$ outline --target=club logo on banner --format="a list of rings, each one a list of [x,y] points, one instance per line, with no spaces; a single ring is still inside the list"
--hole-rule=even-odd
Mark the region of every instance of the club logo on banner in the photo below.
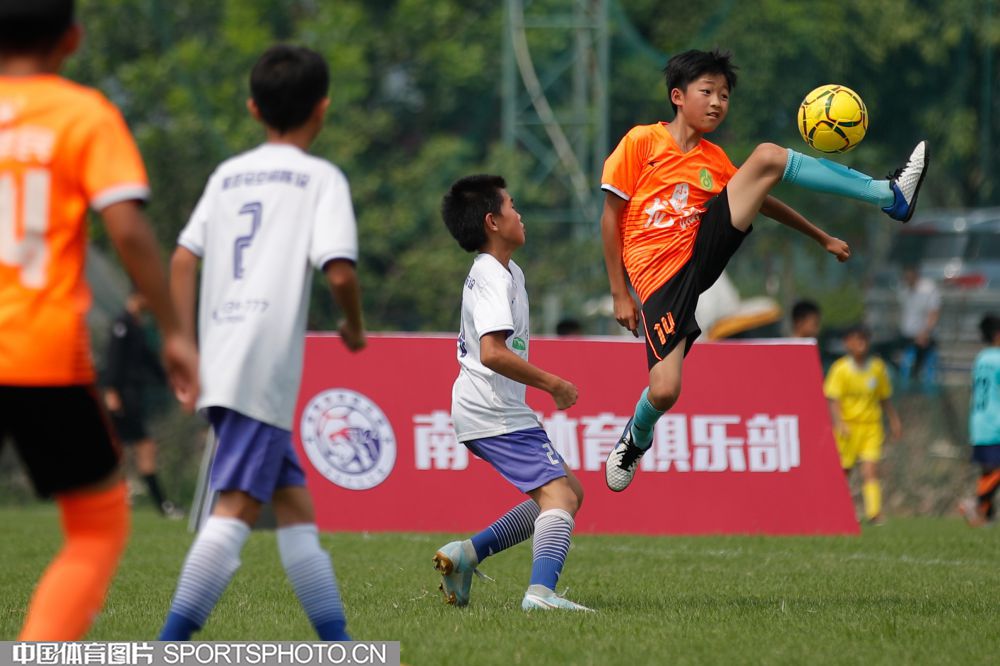
[[[311,463],[326,479],[343,488],[354,490],[365,490],[380,485],[391,473],[396,459],[396,438],[388,419],[378,405],[361,393],[340,387],[319,392],[307,403],[302,413],[299,430],[304,449]]]

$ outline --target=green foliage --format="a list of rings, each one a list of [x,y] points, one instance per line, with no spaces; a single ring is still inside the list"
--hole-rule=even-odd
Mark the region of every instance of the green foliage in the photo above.
[[[322,544],[332,554],[354,638],[401,641],[402,661],[413,664],[603,664],[804,664],[992,663],[996,642],[987,634],[1000,618],[994,592],[1000,581],[1000,531],[969,529],[957,518],[893,520],[887,526],[865,530],[860,537],[676,537],[576,536],[560,583],[571,588],[567,596],[598,610],[595,614],[524,612],[519,607],[530,569],[530,546],[525,543],[487,560],[482,567],[496,582],[474,581],[471,605],[460,610],[441,603],[431,559],[435,549],[455,535],[431,534],[323,534]],[[147,511],[137,511],[131,541],[103,611],[88,638],[95,640],[151,640],[165,618],[185,553],[193,539],[181,523],[165,521]],[[273,532],[253,533],[242,554],[242,566],[198,639],[203,640],[314,640],[314,634],[282,572]],[[51,506],[0,511],[8,535],[0,547],[5,565],[0,574],[5,595],[0,610],[0,636],[14,637],[35,581],[58,546],[58,521]]]
[[[443,232],[438,215],[438,199],[453,179],[474,171],[503,172],[526,216],[530,242],[517,256],[528,277],[536,307],[542,295],[555,295],[570,312],[606,292],[596,221],[564,222],[572,203],[568,189],[540,186],[534,162],[525,151],[506,152],[499,147],[503,3],[481,0],[283,1],[81,0],[80,15],[88,35],[83,51],[68,64],[67,75],[101,89],[121,107],[136,135],[155,189],[149,210],[162,243],[171,248],[211,171],[223,159],[254,146],[264,135],[244,110],[249,69],[263,48],[281,39],[303,43],[323,52],[332,67],[331,112],[313,151],[343,167],[350,180],[358,214],[362,253],[360,265],[368,323],[375,329],[453,330],[457,325],[455,300],[467,257]],[[729,119],[712,140],[723,145],[738,164],[762,140],[805,150],[792,120],[802,95],[820,83],[845,83],[863,95],[873,118],[868,138],[842,161],[878,177],[898,166],[918,137],[930,138],[935,160],[922,205],[970,205],[1000,202],[997,153],[983,139],[1000,137],[1000,92],[995,85],[1000,31],[995,0],[884,0],[827,0],[805,3],[765,0],[694,4],[677,0],[612,0],[611,143],[633,125],[671,117],[660,71],[670,53],[719,45],[732,49],[742,70]],[[822,226],[851,242],[858,257],[847,267],[834,266],[811,242],[765,221],[731,267],[744,292],[776,275],[786,299],[818,272],[830,290],[864,275],[870,234],[858,228],[883,223],[878,213],[862,206],[785,190],[780,193]],[[534,57],[560,62],[571,47],[565,37],[535,38],[530,43]],[[337,318],[325,296],[312,316],[311,326],[330,328]],[[985,67],[989,56],[994,62],[990,81]]]

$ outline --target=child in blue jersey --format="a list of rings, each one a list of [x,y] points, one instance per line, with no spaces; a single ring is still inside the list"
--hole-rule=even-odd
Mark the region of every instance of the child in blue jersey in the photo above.
[[[972,370],[973,386],[970,408],[970,437],[973,448],[972,460],[980,466],[981,474],[977,485],[976,500],[963,502],[961,510],[970,526],[979,526],[993,521],[995,514],[993,499],[1000,484],[1000,317],[991,314],[985,316],[980,323],[980,330],[987,347],[978,354]]]
[[[569,548],[570,536],[583,495],[582,486],[552,446],[535,413],[525,402],[526,384],[550,393],[558,409],[569,409],[578,399],[576,386],[529,363],[528,301],[523,273],[511,257],[525,242],[524,226],[501,176],[477,175],[464,178],[454,183],[442,202],[442,216],[447,228],[462,248],[477,255],[464,284],[460,333],[457,353],[460,371],[452,392],[452,418],[457,439],[528,497],[471,539],[447,543],[433,556],[435,567],[442,575],[441,587],[447,603],[462,606],[469,602],[472,576],[484,559],[534,536],[532,575],[521,606],[526,609],[590,611],[554,593]]]

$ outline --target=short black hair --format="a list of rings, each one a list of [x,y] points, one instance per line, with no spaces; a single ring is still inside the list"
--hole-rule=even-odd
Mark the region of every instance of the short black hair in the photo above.
[[[797,323],[810,316],[814,315],[819,316],[821,311],[819,306],[816,302],[806,299],[796,301],[791,310],[791,318],[793,323]]]
[[[846,338],[854,336],[859,336],[870,342],[871,338],[871,332],[869,328],[863,324],[857,323],[859,324],[854,324],[846,328],[843,332],[843,338]]]
[[[484,224],[485,217],[488,213],[499,214],[503,203],[502,191],[507,187],[503,176],[479,174],[464,177],[455,182],[443,198],[441,208],[442,219],[451,234],[462,248],[469,252],[476,252],[483,247],[487,240]]]
[[[983,340],[987,344],[993,344],[997,336],[1000,335],[1000,318],[992,314],[986,314],[982,319],[979,326]]]
[[[704,74],[721,74],[725,77],[730,93],[734,90],[737,83],[736,66],[732,62],[732,53],[717,48],[710,51],[689,50],[671,57],[663,71],[666,83],[669,101],[671,91],[675,88],[685,91],[690,83],[695,81]],[[676,114],[677,106],[671,101],[671,106]]]
[[[300,127],[307,121],[318,103],[326,97],[329,89],[329,72],[326,62],[320,54],[306,47],[282,44],[270,47],[262,54],[251,71],[250,80],[251,96],[257,107],[264,122],[273,129],[283,133]]]
[[[29,53],[46,53],[51,51],[75,21],[75,0],[0,0],[0,53],[10,54]]]

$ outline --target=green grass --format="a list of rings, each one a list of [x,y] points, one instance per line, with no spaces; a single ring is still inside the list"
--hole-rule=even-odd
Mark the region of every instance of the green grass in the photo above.
[[[993,663],[999,651],[1000,530],[972,530],[954,519],[898,519],[855,538],[679,537],[576,537],[560,587],[568,585],[570,598],[599,610],[596,614],[523,613],[519,605],[530,569],[530,548],[525,544],[488,560],[483,568],[496,582],[475,581],[471,606],[460,610],[441,604],[430,557],[451,534],[340,534],[323,536],[323,545],[332,552],[350,617],[350,628],[355,638],[401,640],[403,660],[410,664],[803,664]],[[190,537],[181,523],[163,521],[147,511],[135,514],[133,537],[105,609],[89,636],[96,640],[153,639],[163,620]],[[200,637],[206,640],[314,640],[314,636],[280,569],[273,532],[254,533],[243,554],[243,565]],[[14,638],[34,582],[58,544],[58,522],[52,506],[0,509],[5,538],[0,545],[0,580],[4,594],[0,609],[0,639]]]

